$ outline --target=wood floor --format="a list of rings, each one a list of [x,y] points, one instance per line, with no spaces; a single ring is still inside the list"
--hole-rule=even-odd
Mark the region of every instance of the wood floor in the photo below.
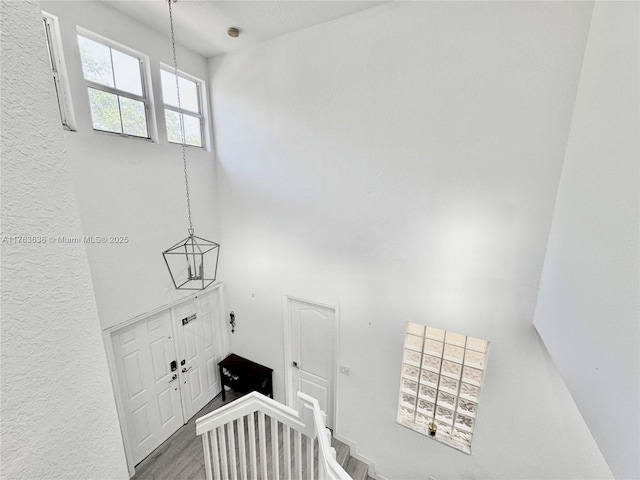
[[[136,466],[136,472],[131,480],[205,480],[204,457],[202,441],[201,437],[195,434],[195,420],[212,411],[237,399],[240,395],[231,391],[226,393],[226,401],[222,402],[221,395],[217,396],[166,441]]]

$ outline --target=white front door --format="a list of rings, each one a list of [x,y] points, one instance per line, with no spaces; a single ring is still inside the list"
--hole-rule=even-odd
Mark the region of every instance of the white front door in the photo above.
[[[183,425],[183,421],[177,372],[171,372],[171,363],[176,357],[174,347],[171,314],[166,311],[112,333],[112,340],[114,356],[126,420],[131,453],[135,464],[143,459],[179,428]]]
[[[173,314],[179,355],[178,357],[183,408],[186,420],[191,418],[220,392],[220,385],[217,373],[217,363],[222,360],[221,321],[222,312],[220,306],[219,296],[215,294],[208,294],[174,307]]]
[[[334,424],[335,328],[336,313],[334,308],[291,298],[286,298],[288,323],[290,335],[290,346],[287,358],[289,373],[288,397],[290,406],[296,406],[295,394],[300,391],[317,399],[321,408],[327,415],[327,427],[333,428]]]
[[[116,385],[119,412],[121,416],[128,464],[132,475],[135,466],[192,417],[221,391],[216,364],[223,359],[228,348],[224,328],[224,309],[222,289],[219,285],[181,304],[150,315],[125,326],[108,331],[108,341],[112,371]],[[171,370],[175,361],[175,371]]]

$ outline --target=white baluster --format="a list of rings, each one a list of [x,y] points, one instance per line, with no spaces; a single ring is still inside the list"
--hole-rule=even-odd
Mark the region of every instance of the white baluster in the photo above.
[[[213,480],[212,473],[211,458],[211,454],[209,438],[209,432],[207,432],[202,436],[204,453],[205,468],[206,478],[208,480]]]
[[[242,480],[248,479],[247,472],[246,454],[245,437],[245,429],[244,417],[240,417],[237,422],[238,428],[238,441],[239,445],[240,465],[240,476]]]
[[[284,450],[285,472],[285,480],[291,480],[291,428],[287,425],[283,425],[284,433]]]
[[[263,479],[268,479],[268,478],[266,447],[265,415],[261,412],[258,412],[258,420],[259,440],[260,454],[261,474]]]
[[[235,439],[234,426],[233,421],[228,423],[227,424],[228,441],[229,451],[229,466],[232,480],[238,480],[237,471],[236,456]]]
[[[256,446],[255,423],[255,418],[253,413],[249,415],[249,427],[248,425],[249,433],[250,461],[251,465],[251,477],[253,480],[257,480],[257,463]]]
[[[226,441],[225,428],[223,424],[222,426],[218,428],[220,448],[221,466],[222,480],[228,480],[228,467],[227,456]]]
[[[306,436],[307,444],[307,468],[308,472],[307,476],[308,480],[313,480],[314,474],[314,443],[312,438]]]
[[[211,437],[212,442],[213,464],[215,479],[218,480],[221,478],[220,467],[220,462],[218,442],[217,435],[217,429],[207,432]]]
[[[278,423],[276,419],[272,417],[271,420],[271,439],[272,461],[272,479],[279,480],[279,453],[278,430]]]
[[[302,457],[301,436],[301,432],[295,431],[294,437],[295,439],[295,445],[294,454],[296,470],[296,478],[301,480],[303,478],[302,471]]]

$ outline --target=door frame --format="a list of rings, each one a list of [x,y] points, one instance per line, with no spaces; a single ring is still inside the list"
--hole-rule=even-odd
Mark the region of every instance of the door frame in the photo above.
[[[119,382],[113,345],[113,339],[112,335],[119,330],[138,322],[143,321],[156,314],[191,300],[196,300],[198,296],[211,294],[214,290],[218,290],[222,304],[222,310],[226,313],[225,293],[223,284],[220,282],[210,286],[207,290],[194,292],[170,303],[107,328],[102,331],[103,341],[105,348],[109,373],[113,390],[116,407],[123,443],[129,478],[133,477],[135,473],[135,467],[131,447],[125,413],[125,408],[122,401],[122,393]],[[229,354],[229,340],[227,330],[223,328],[222,349],[224,355]],[[172,329],[175,329],[175,323],[171,314],[172,324]],[[184,417],[184,406],[183,409],[182,407]]]
[[[333,334],[333,343],[334,353],[331,384],[333,407],[333,430],[338,432],[338,386],[339,360],[340,356],[339,347],[339,306],[337,305],[310,300],[295,296],[284,294],[283,299],[284,325],[284,361],[285,383],[285,399],[288,406],[297,410],[298,404],[296,394],[297,392],[293,385],[293,376],[291,368],[292,362],[292,321],[290,308],[292,301],[295,301],[332,310],[334,311]]]

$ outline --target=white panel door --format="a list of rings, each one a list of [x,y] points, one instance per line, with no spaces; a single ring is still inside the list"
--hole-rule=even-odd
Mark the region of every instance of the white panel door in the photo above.
[[[292,384],[289,390],[294,393],[300,391],[317,399],[321,408],[327,415],[327,426],[332,429],[334,425],[334,385],[335,357],[334,348],[335,310],[331,308],[289,298],[289,316],[291,336],[291,360],[290,364]]]
[[[175,372],[171,372],[170,363],[176,359],[170,312],[166,311],[112,333],[112,342],[114,355],[130,445],[132,450],[133,464],[137,464],[163,442],[183,424],[178,378]]]
[[[222,313],[219,290],[217,290],[172,308],[177,340],[181,395],[185,419],[189,419],[201,409],[220,392],[220,384],[217,373],[217,363],[222,359],[221,324],[221,317]]]

